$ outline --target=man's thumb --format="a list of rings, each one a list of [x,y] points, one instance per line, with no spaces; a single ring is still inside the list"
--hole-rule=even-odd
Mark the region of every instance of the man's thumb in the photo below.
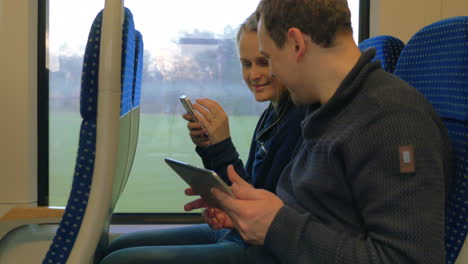
[[[241,185],[237,183],[233,183],[231,187],[232,187],[232,191],[235,197],[242,200],[255,200],[259,198],[258,194],[256,189],[252,188],[249,184],[249,186]]]
[[[234,167],[233,165],[229,165],[227,168],[228,177],[230,181],[234,184],[235,183],[239,185],[245,186],[252,187],[250,184],[240,177],[234,169]]]

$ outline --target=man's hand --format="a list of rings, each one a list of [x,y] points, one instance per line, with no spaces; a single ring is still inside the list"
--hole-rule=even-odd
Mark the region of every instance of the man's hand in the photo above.
[[[210,189],[212,193],[230,218],[230,219],[245,241],[251,244],[263,245],[268,230],[273,220],[277,213],[284,204],[277,196],[270,192],[260,189],[256,189],[242,179],[235,171],[231,164],[228,168],[228,176],[232,183],[231,187],[235,198],[214,188]]]

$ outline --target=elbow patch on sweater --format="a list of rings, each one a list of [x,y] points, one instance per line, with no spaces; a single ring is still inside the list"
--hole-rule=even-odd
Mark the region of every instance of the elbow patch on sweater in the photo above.
[[[415,157],[414,146],[410,145],[406,145],[404,146],[399,146],[399,151],[400,169],[400,173],[414,173],[416,168],[415,163]]]

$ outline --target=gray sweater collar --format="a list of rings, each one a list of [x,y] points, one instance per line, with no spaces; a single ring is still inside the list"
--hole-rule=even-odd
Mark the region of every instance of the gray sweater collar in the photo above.
[[[308,106],[306,116],[302,123],[303,134],[304,138],[313,138],[317,135],[321,135],[324,129],[326,129],[328,122],[334,118],[340,112],[358,95],[363,88],[363,83],[369,74],[376,69],[381,68],[380,62],[378,61],[372,62],[376,52],[374,48],[364,51],[357,63],[343,80],[337,89],[335,93],[326,104],[322,105],[316,104]]]

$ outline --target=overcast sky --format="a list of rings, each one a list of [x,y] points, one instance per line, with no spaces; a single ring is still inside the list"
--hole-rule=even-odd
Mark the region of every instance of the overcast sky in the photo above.
[[[254,11],[259,1],[254,0],[135,0],[125,0],[125,5],[132,11],[136,28],[142,33],[145,43],[145,48],[153,52],[158,52],[171,46],[180,32],[185,31],[191,32],[195,29],[206,30],[219,34],[223,32],[225,26],[230,25],[235,28],[249,15]],[[49,49],[52,54],[60,50],[79,54],[83,54],[91,23],[96,15],[104,7],[104,0],[49,0]],[[358,22],[359,0],[349,0],[350,7],[352,12],[353,23],[356,40]]]

